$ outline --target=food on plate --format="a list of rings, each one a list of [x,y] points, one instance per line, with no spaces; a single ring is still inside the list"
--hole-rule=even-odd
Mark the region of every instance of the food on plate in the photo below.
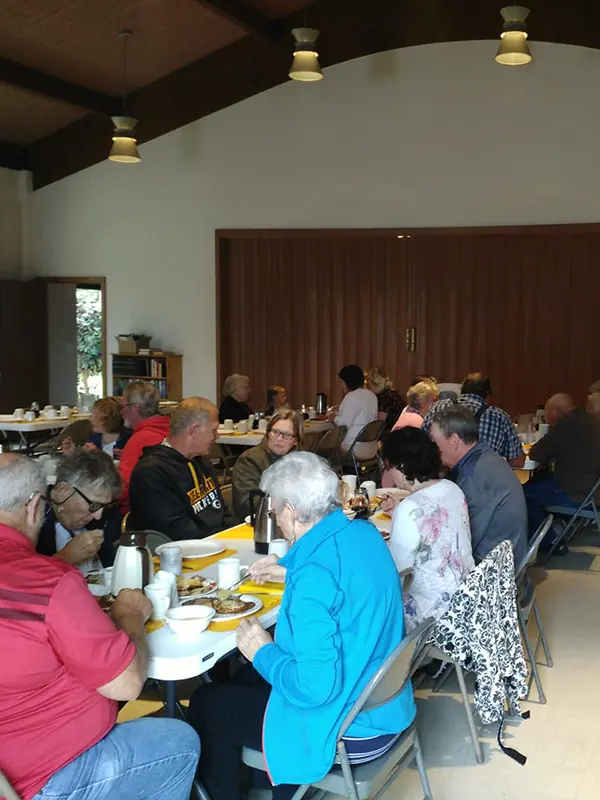
[[[383,502],[383,498],[378,496],[377,496],[370,498],[369,502],[370,510],[373,511],[377,509],[381,504]]]
[[[108,613],[111,609],[113,603],[115,599],[112,594],[109,594],[96,598],[102,610]]]
[[[104,577],[101,573],[97,571],[93,571],[86,574],[85,579],[88,584],[103,585],[104,583]]]
[[[201,576],[189,576],[191,577],[178,576],[177,580],[178,592],[181,597],[191,596],[197,594],[205,594],[212,591],[216,588],[216,582]]]
[[[207,605],[213,608],[218,615],[231,615],[244,613],[254,606],[253,601],[245,601],[237,596],[231,596],[226,599],[210,598],[204,598],[193,601],[191,604],[202,605]]]

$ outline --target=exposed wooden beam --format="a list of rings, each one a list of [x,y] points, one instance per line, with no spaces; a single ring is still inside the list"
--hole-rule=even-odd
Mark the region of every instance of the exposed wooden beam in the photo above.
[[[119,100],[109,96],[50,75],[45,74],[7,59],[0,58],[0,83],[5,83],[48,98],[98,114],[111,116],[118,112]]]
[[[282,29],[279,22],[269,19],[238,0],[194,0],[200,5],[210,10],[217,15],[238,26],[250,33],[258,34],[268,39],[275,41],[281,40]]]
[[[16,144],[8,142],[0,141],[0,167],[16,170],[21,170],[30,169],[29,164],[28,151],[26,147]]]

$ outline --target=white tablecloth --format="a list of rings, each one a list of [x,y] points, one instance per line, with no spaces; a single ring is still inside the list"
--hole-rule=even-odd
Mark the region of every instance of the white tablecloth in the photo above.
[[[246,447],[251,447],[261,443],[265,433],[257,431],[251,431],[246,434],[226,433],[220,427],[216,443],[219,444],[232,445]],[[332,424],[326,421],[305,422],[305,432],[325,432],[331,428]]]
[[[0,415],[0,431],[8,432],[13,431],[19,433],[31,433],[62,429],[73,422],[80,420],[85,420],[90,419],[91,414],[81,414],[67,418],[56,418],[48,419],[41,417],[33,421],[21,420],[16,421],[12,415]]]

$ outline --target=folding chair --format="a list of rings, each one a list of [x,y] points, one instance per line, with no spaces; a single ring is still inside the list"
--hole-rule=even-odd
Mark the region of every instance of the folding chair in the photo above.
[[[387,752],[378,758],[364,764],[350,765],[343,737],[359,713],[370,711],[388,703],[400,694],[410,680],[413,665],[420,655],[434,623],[433,618],[428,618],[408,636],[400,644],[389,656],[366,686],[344,719],[338,736],[335,762],[330,772],[321,780],[313,784],[301,785],[294,795],[293,800],[298,800],[305,795],[311,786],[331,794],[345,796],[353,800],[375,799],[384,793],[402,770],[415,760],[426,800],[433,800],[426,772],[420,744],[414,720]],[[246,765],[262,771],[266,770],[263,752],[243,747],[242,760]],[[380,786],[373,795],[375,786]]]
[[[600,536],[600,516],[596,500],[596,494],[600,488],[600,477],[586,496],[582,503],[576,509],[564,506],[549,506],[545,508],[546,512],[554,515],[570,517],[569,521],[565,528],[553,544],[544,559],[543,564],[547,562],[562,541],[568,542],[588,521],[595,522],[597,530]]]
[[[517,590],[517,612],[519,625],[526,649],[531,667],[528,685],[527,700],[530,693],[533,679],[535,679],[540,704],[546,704],[546,699],[542,685],[537,663],[537,652],[541,642],[546,660],[545,666],[552,667],[553,662],[536,602],[536,586],[530,579],[528,573],[528,567],[536,562],[540,545],[553,524],[553,516],[550,514],[535,533],[527,552],[518,568],[516,576]],[[528,625],[532,610],[534,615],[538,629],[538,637],[533,648],[528,632]]]
[[[222,446],[216,443],[213,443],[208,457],[214,467],[219,475],[221,486],[229,479],[231,481],[231,470],[236,459],[226,446]]]
[[[228,484],[220,487],[221,493],[224,501],[227,507],[231,513],[233,513],[232,496],[232,484]]]
[[[302,450],[308,452],[317,452],[319,445],[324,436],[326,436],[328,432],[320,431],[308,431],[304,433],[302,446]]]
[[[2,772],[0,770],[0,797],[6,800],[20,800],[19,796],[16,793]]]
[[[383,469],[377,444],[383,432],[385,425],[385,421],[376,420],[369,423],[363,427],[352,444],[346,455],[346,460],[351,459],[358,480],[360,481],[361,475],[361,471],[366,471],[371,468],[375,467],[379,470],[380,482],[383,474]],[[359,444],[374,444],[376,448],[373,456],[366,459],[361,459],[356,456],[356,446]]]
[[[325,432],[318,445],[315,453],[328,461],[333,470],[341,474],[341,445],[347,433],[347,426],[336,426]]]

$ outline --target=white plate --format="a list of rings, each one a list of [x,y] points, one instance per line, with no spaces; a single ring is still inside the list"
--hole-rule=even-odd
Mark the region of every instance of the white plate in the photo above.
[[[167,548],[175,544],[181,548],[183,558],[197,558],[213,556],[225,551],[227,547],[216,541],[211,541],[199,539],[197,540],[185,540],[161,544],[156,549],[156,555],[160,556],[163,549]]]
[[[206,580],[210,580],[213,585],[212,588],[202,590],[196,589],[190,594],[183,595],[178,592],[179,599],[183,601],[208,596],[215,593],[217,588],[217,582],[203,575],[200,572],[184,573],[181,577],[188,578],[199,576]]]
[[[246,611],[238,614],[230,615],[225,615],[215,614],[212,620],[213,622],[222,621],[229,621],[243,618],[252,614],[261,609],[263,605],[261,600],[254,596],[244,594],[239,596],[242,601],[253,601],[253,606]]]

